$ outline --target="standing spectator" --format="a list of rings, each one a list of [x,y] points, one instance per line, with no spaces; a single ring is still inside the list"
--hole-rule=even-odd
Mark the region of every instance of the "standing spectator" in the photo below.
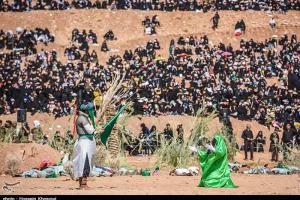
[[[166,125],[166,129],[165,127],[163,134],[164,132],[164,135],[165,139],[169,141],[173,139],[173,129],[171,128],[169,123],[167,124]]]
[[[157,129],[155,125],[153,125],[150,130],[150,134],[152,135],[152,139],[153,137],[155,141],[154,140],[154,144],[157,148],[160,144],[160,138],[161,140],[159,132],[158,133]]]
[[[143,123],[139,126],[141,126],[140,138],[144,138],[149,136],[150,134],[150,132],[147,126]]]
[[[274,18],[272,17],[269,22],[270,27],[273,29],[276,27],[276,22]]]
[[[273,161],[277,162],[278,160],[279,146],[278,148],[279,142],[279,136],[278,131],[279,133],[279,129],[277,126],[274,131],[270,136],[270,146],[269,151],[273,154],[271,154],[272,156],[271,161]]]
[[[218,25],[220,17],[217,11],[214,16],[213,16],[211,20],[212,20],[213,24],[212,28],[214,31],[217,27],[218,29]]]
[[[181,143],[181,145],[184,141],[184,130],[182,126],[182,124],[179,124],[176,130],[177,132],[177,142]]]
[[[143,122],[141,125],[141,130],[139,138],[143,140],[144,142],[150,134],[149,128],[147,127],[146,126]],[[141,148],[145,150],[145,154],[149,155],[150,154],[150,150],[148,145],[143,142],[139,143],[141,144],[139,151],[141,150]]]
[[[248,151],[250,151],[250,160],[253,160],[253,133],[251,129],[251,126],[248,124],[242,134],[242,138],[244,139],[244,146],[245,156],[245,160],[248,160]]]
[[[5,127],[1,125],[3,125],[3,123],[1,119],[0,122],[0,142],[3,142],[5,138]]]
[[[265,137],[263,136],[263,132],[261,131],[259,131],[255,139],[254,144],[256,152],[264,152],[264,148],[263,146],[265,143]]]
[[[287,125],[286,123],[286,128],[283,133],[282,138],[283,152],[284,160],[286,160],[289,153],[289,148],[292,148],[293,146],[293,142],[295,134],[294,130],[291,128],[291,124],[289,122]]]
[[[298,122],[299,123],[295,123],[296,132],[295,139],[296,137],[295,143],[298,147],[299,149],[300,145],[300,123]]]

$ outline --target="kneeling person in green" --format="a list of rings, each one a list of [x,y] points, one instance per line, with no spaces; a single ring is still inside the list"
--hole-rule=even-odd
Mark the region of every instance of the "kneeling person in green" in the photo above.
[[[203,150],[199,150],[195,147],[190,147],[190,150],[197,152],[199,156],[200,161],[199,162],[202,169],[202,176],[200,182],[198,186],[201,187],[209,187],[218,188],[222,187],[227,188],[235,188],[237,187],[232,181],[230,177],[230,170],[228,166],[227,153],[227,148],[224,140],[221,135],[216,135],[213,140],[211,144],[207,144],[204,146],[208,149],[204,151]]]

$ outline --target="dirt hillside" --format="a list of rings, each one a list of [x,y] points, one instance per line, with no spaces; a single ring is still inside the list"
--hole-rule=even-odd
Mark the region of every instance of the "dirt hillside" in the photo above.
[[[168,46],[171,39],[177,39],[181,35],[187,36],[192,35],[201,36],[207,34],[210,40],[210,45],[222,42],[226,44],[231,43],[234,47],[238,48],[240,38],[248,39],[252,38],[259,41],[263,41],[275,34],[280,36],[285,32],[289,34],[293,32],[300,34],[300,16],[298,12],[294,11],[290,11],[286,14],[275,14],[277,25],[276,31],[272,31],[268,24],[270,19],[270,15],[264,12],[247,11],[243,12],[225,11],[219,12],[220,16],[220,22],[219,27],[215,32],[211,28],[211,24],[210,20],[214,13],[212,12],[205,13],[191,12],[161,12],[153,11],[149,12],[137,11],[122,11],[114,12],[107,10],[91,10],[81,10],[53,11],[34,11],[27,13],[0,13],[1,20],[0,29],[15,31],[17,27],[27,28],[46,27],[55,35],[55,42],[47,46],[41,45],[39,47],[50,50],[55,49],[59,51],[59,57],[66,62],[66,60],[63,54],[65,47],[70,46],[71,33],[74,28],[90,30],[91,29],[98,35],[98,44],[90,48],[96,50],[100,59],[100,63],[104,64],[107,60],[109,53],[100,52],[99,44],[103,42],[103,35],[111,28],[118,40],[107,43],[111,49],[117,49],[120,54],[126,49],[133,49],[138,45],[145,45],[148,40],[157,38],[160,42],[162,48],[159,53],[166,57],[168,53]],[[144,29],[141,22],[147,16],[152,16],[157,14],[161,23],[161,27],[157,29],[158,35],[149,36],[144,34]],[[234,24],[241,19],[244,19],[247,27],[246,34],[239,37],[234,37]]]
[[[17,158],[20,162],[21,166],[20,167],[20,171],[18,172],[22,172],[28,170],[32,168],[38,168],[41,161],[45,160],[46,159],[50,161],[54,164],[58,164],[62,156],[61,154],[47,145],[35,144],[36,143],[30,144],[10,144],[0,143],[0,164],[1,162],[0,169],[0,174],[3,174],[5,171],[5,163],[8,159],[13,157]]]

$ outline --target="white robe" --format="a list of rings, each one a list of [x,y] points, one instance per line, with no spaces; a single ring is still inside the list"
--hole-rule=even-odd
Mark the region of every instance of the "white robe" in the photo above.
[[[78,138],[76,142],[74,147],[73,170],[73,174],[75,178],[78,178],[83,176],[83,171],[86,158],[86,155],[88,155],[89,164],[90,168],[90,173],[89,175],[91,176],[92,171],[94,164],[94,156],[96,152],[96,145],[95,138],[92,139],[94,140],[91,140],[87,138]]]

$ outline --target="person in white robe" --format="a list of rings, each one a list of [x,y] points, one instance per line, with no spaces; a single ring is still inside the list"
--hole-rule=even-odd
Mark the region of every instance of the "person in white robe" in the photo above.
[[[96,144],[94,134],[95,136],[95,130],[92,125],[89,119],[88,112],[89,109],[93,109],[89,104],[85,105],[84,104],[80,106],[79,114],[76,120],[76,129],[78,137],[74,147],[73,170],[73,174],[75,179],[79,179],[79,189],[88,189],[87,182],[87,177],[91,176],[92,171],[94,164],[94,156],[96,152]]]

